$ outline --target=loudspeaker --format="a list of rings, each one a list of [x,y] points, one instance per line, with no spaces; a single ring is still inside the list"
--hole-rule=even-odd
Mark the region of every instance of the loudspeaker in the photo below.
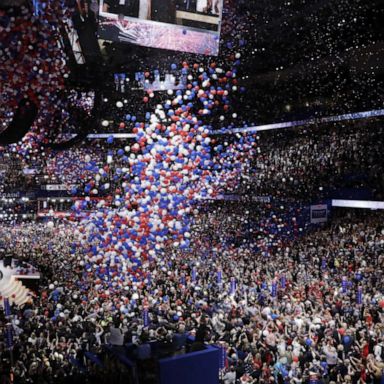
[[[4,259],[4,267],[10,266],[11,268],[12,264],[12,256],[5,256]]]
[[[21,140],[30,129],[36,117],[38,112],[38,108],[34,102],[28,98],[25,98],[19,101],[18,107],[15,113],[12,121],[6,130],[3,131],[0,135],[0,145],[7,145],[15,143]]]

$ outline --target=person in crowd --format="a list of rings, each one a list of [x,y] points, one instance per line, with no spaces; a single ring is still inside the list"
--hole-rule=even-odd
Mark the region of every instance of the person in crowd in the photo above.
[[[180,353],[202,349],[206,343],[225,343],[228,371],[223,372],[224,381],[231,383],[234,378],[243,382],[277,382],[284,380],[293,383],[306,382],[312,374],[330,382],[380,382],[382,367],[383,310],[384,306],[382,271],[384,260],[384,234],[381,214],[375,214],[365,217],[340,215],[328,226],[311,231],[298,239],[288,237],[266,247],[262,244],[273,232],[273,226],[266,223],[262,232],[255,230],[268,211],[248,207],[248,216],[256,218],[246,224],[253,235],[247,238],[243,228],[243,206],[224,204],[195,214],[193,230],[196,241],[192,249],[180,257],[177,250],[171,249],[164,253],[162,262],[149,264],[154,291],[148,290],[145,284],[134,285],[134,290],[116,286],[107,292],[99,280],[95,280],[78,252],[73,253],[71,246],[76,236],[73,225],[62,223],[47,230],[46,224],[28,223],[11,226],[0,225],[0,234],[4,244],[12,248],[19,259],[32,263],[43,272],[40,293],[21,309],[12,308],[14,335],[17,380],[33,378],[39,373],[47,377],[56,377],[61,374],[77,375],[80,363],[90,369],[93,363],[83,356],[86,351],[108,360],[99,348],[109,343],[119,349],[125,343],[132,343],[136,357],[148,360],[147,341],[156,341],[163,345],[161,353]],[[197,281],[187,279],[184,286],[178,281],[182,272],[188,277],[191,265],[197,265]],[[149,328],[143,327],[142,306],[143,300],[149,303]],[[220,288],[213,264],[222,268],[223,280]],[[236,276],[237,288],[233,294],[230,289],[230,276]],[[277,278],[278,284],[277,296],[272,295],[271,285]],[[363,287],[361,301],[356,297],[358,285]],[[347,291],[343,289],[341,276],[348,278]],[[284,289],[279,280],[285,276]],[[2,356],[7,359],[3,343]],[[209,255],[210,263],[202,262]],[[193,340],[188,349],[188,338]],[[289,215],[283,219],[289,221]]]

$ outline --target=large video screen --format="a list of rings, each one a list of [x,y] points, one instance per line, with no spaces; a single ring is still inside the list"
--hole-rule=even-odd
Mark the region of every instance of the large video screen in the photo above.
[[[208,55],[218,56],[223,4],[223,0],[100,0],[98,33],[100,39],[130,43],[150,47],[175,50]]]

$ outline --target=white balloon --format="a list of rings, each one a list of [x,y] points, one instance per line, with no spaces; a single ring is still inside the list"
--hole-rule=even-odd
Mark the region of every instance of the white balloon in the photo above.
[[[138,293],[133,293],[132,298],[134,300],[138,300],[139,298],[139,297]]]

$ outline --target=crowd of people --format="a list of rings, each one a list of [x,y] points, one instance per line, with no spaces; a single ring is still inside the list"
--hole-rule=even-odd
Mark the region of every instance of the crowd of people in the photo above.
[[[0,325],[9,331],[0,339],[0,371],[5,382],[12,377],[14,383],[124,382],[137,371],[144,383],[154,383],[156,361],[160,357],[202,350],[206,344],[217,344],[223,351],[221,378],[224,384],[267,383],[375,384],[384,381],[383,307],[384,226],[382,213],[333,215],[331,223],[313,227],[302,204],[328,197],[335,188],[369,186],[376,197],[383,197],[381,146],[383,138],[380,122],[276,132],[218,136],[211,129],[238,125],[239,118],[249,121],[265,112],[271,119],[276,115],[268,103],[281,105],[292,88],[275,84],[276,99],[258,100],[256,89],[246,93],[240,83],[243,57],[250,57],[248,38],[260,43],[260,52],[264,52],[268,28],[261,29],[261,41],[251,29],[261,15],[265,25],[271,21],[264,13],[250,12],[246,2],[226,2],[221,56],[193,61],[184,53],[170,55],[163,65],[188,75],[187,89],[157,94],[148,92],[138,98],[100,92],[61,91],[67,76],[66,61],[58,41],[59,18],[72,17],[66,4],[47,3],[36,16],[26,7],[0,13],[2,68],[0,120],[5,127],[21,97],[29,97],[40,109],[31,133],[19,143],[1,150],[0,180],[4,194],[50,184],[64,184],[76,199],[68,220],[53,220],[51,216],[47,223],[0,223],[0,247],[13,252],[13,257],[37,267],[42,277],[28,303],[0,315]],[[103,128],[136,134],[135,140],[122,142],[110,137],[104,142],[98,140],[75,145],[55,144],[59,131],[70,128],[81,137],[89,133],[98,118]],[[340,77],[336,68],[321,86],[317,75],[307,81],[304,95],[323,96],[334,81],[340,98],[335,104],[345,106],[343,96],[349,97],[344,84],[349,72]],[[329,19],[321,36],[316,28],[308,40],[316,40],[316,61],[341,46],[334,46],[334,18]],[[350,6],[345,30],[345,44],[363,44],[375,40],[372,33],[364,41],[361,27],[369,26],[363,7],[355,35],[350,35],[356,8]],[[276,7],[266,0],[257,5],[278,20],[292,4]],[[347,11],[347,2],[340,1],[319,13],[322,18],[332,9],[339,15]],[[367,85],[353,96],[360,102],[360,94],[376,84],[366,73],[361,77]],[[294,3],[291,10],[297,18],[306,7]],[[287,66],[294,58],[301,46],[286,53]],[[136,70],[146,70],[147,63],[135,62]],[[302,55],[309,60],[312,49]],[[307,19],[312,23],[315,17],[311,12]],[[283,36],[279,35],[276,44],[282,44]]]
[[[373,121],[346,125],[338,124],[321,128],[311,127],[305,130],[290,129],[278,132],[261,132],[253,136],[256,144],[251,157],[244,158],[242,139],[236,136],[224,138],[216,136],[211,157],[212,169],[211,174],[215,193],[234,195],[246,199],[247,195],[308,203],[331,198],[373,198],[379,200],[383,197],[382,159],[380,154],[382,143],[382,130],[379,122]],[[120,140],[106,140],[88,140],[71,148],[59,150],[46,148],[45,152],[32,158],[26,159],[16,152],[1,152],[0,178],[1,182],[0,194],[3,199],[1,206],[2,219],[11,220],[36,211],[37,197],[45,198],[50,194],[45,191],[53,184],[62,189],[61,193],[56,193],[55,197],[69,199],[83,198],[89,195],[93,198],[105,198],[120,187],[120,174],[131,168],[129,164],[133,141],[126,142],[124,149]],[[18,213],[14,218],[12,213]],[[105,172],[99,173],[102,168]]]
[[[249,174],[245,176],[239,192],[243,194],[252,193],[258,195],[271,195],[303,201],[314,201],[333,196],[343,189],[362,189],[369,190],[372,197],[379,199],[383,198],[384,185],[381,172],[382,166],[380,151],[383,136],[379,121],[366,124],[336,124],[335,126],[313,127],[303,130],[281,132],[261,133],[259,143],[259,154],[252,159]]]
[[[28,189],[32,182],[23,172],[23,166],[18,155],[13,153],[0,153],[0,193],[11,193],[19,190],[23,188]]]
[[[31,263],[41,271],[42,279],[35,297],[22,308],[13,308],[11,318],[2,322],[11,322],[14,332],[14,383],[42,383],[76,381],[101,382],[124,373],[112,373],[117,363],[111,356],[107,346],[117,347],[140,364],[148,364],[154,357],[146,347],[156,341],[165,355],[198,350],[208,343],[219,345],[227,351],[222,377],[224,383],[309,383],[310,378],[325,383],[381,383],[383,363],[383,310],[384,306],[382,272],[384,260],[384,228],[381,214],[371,213],[365,216],[339,214],[329,225],[287,237],[275,229],[280,225],[284,228],[293,217],[256,206],[225,202],[206,205],[194,213],[192,235],[194,240],[189,250],[167,249],[162,255],[143,264],[141,270],[128,270],[128,283],[124,286],[107,285],[84,264],[80,253],[73,253],[72,243],[76,235],[76,223],[57,223],[55,227],[34,223],[0,228],[2,244],[13,251],[14,257]],[[3,372],[10,358],[4,339],[1,350]],[[143,311],[147,306],[149,315],[148,323],[144,324]],[[262,221],[268,211],[271,218]]]
[[[258,196],[272,196],[285,199],[294,199],[302,201],[314,201],[333,196],[339,189],[361,189],[368,190],[372,197],[379,199],[383,197],[384,186],[381,171],[382,167],[380,151],[382,146],[382,129],[379,121],[345,124],[338,123],[333,126],[319,127],[310,127],[304,130],[291,129],[277,132],[258,132],[257,149],[247,168],[242,169],[241,181],[236,180],[233,187],[225,184],[223,188],[219,188],[220,192],[244,195],[251,193]],[[63,184],[75,197],[84,193],[84,187],[92,180],[96,182],[97,192],[94,197],[108,195],[114,184],[115,168],[124,169],[128,163],[122,153],[129,157],[130,145],[125,146],[126,150],[122,149],[120,141],[90,140],[68,149],[58,150],[47,149],[45,154],[32,160],[25,161],[22,156],[6,154],[2,154],[4,172],[1,174],[3,189],[40,187],[47,184]],[[108,172],[107,183],[111,187],[104,189],[99,175],[95,181],[93,169],[104,167],[106,162],[114,165]],[[227,137],[216,136],[214,148],[231,144]],[[23,169],[30,166],[34,169],[35,174],[30,176],[23,174]],[[217,155],[214,150],[212,157],[214,162]]]

